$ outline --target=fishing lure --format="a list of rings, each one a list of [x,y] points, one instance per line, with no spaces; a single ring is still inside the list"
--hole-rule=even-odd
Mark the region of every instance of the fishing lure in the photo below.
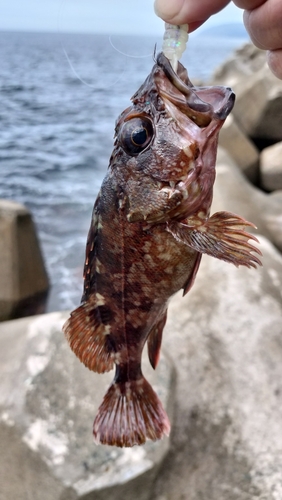
[[[174,71],[176,72],[178,63],[182,55],[186,49],[186,44],[188,40],[188,31],[189,27],[188,24],[182,25],[173,25],[165,22],[165,31],[164,35],[163,40],[162,50],[164,54],[169,60]]]

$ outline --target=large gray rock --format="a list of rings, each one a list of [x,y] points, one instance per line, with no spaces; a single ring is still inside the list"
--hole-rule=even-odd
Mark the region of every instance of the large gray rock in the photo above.
[[[0,457],[0,500],[38,500],[108,500],[137,498],[141,500],[277,500],[282,498],[281,460],[282,444],[282,258],[268,240],[262,237],[260,248],[264,254],[263,267],[256,270],[236,267],[204,256],[194,287],[185,298],[177,294],[170,305],[168,322],[164,335],[164,348],[176,365],[176,387],[170,360],[163,356],[155,374],[146,366],[147,376],[159,392],[172,419],[171,438],[144,447],[125,450],[93,446],[91,432],[93,417],[113,374],[96,375],[84,368],[71,352],[61,333],[61,326],[68,315],[59,313],[2,323],[0,327],[0,441],[4,452]],[[272,236],[270,224],[265,215],[268,207],[279,201],[276,196],[262,193],[250,184],[226,152],[219,149],[215,195],[212,211],[223,210],[233,211],[256,223],[260,232]]]
[[[263,68],[267,68],[266,61],[266,55],[265,51],[257,48],[251,43],[247,43],[238,49],[219,67],[215,71],[213,77],[213,82],[219,85],[224,85],[231,86],[236,93],[242,81],[247,81],[249,77]]]
[[[68,315],[63,313],[52,313],[47,315],[5,322],[0,325],[0,439],[2,452],[0,456],[0,500],[7,500],[93,500],[133,499],[149,500],[151,488],[161,462],[168,450],[169,442],[168,438],[156,443],[147,443],[143,448],[121,449],[94,445],[92,437],[93,420],[105,392],[113,377],[113,373],[99,375],[91,372],[82,365],[71,351],[63,336],[61,328]],[[172,412],[174,375],[169,359],[162,355],[159,369],[154,373],[146,360],[144,371],[161,398],[170,416]]]
[[[252,90],[249,86],[247,89],[242,88],[242,92],[238,93],[237,104],[235,115],[238,121],[249,136],[258,139],[267,139],[273,141],[282,141],[282,81],[277,79],[271,74],[269,69],[263,69],[259,74],[250,79],[250,84],[254,85]],[[250,120],[249,128],[246,131],[245,124],[245,120],[247,121],[251,113],[258,118]],[[250,109],[250,102],[252,105]],[[259,108],[260,113],[257,112]]]
[[[49,284],[34,224],[30,213],[23,205],[10,201],[4,200],[0,200],[0,321],[7,319],[43,312],[44,310]]]
[[[272,191],[282,189],[282,141],[275,144],[264,149],[261,154],[261,160],[260,164],[261,178],[262,187],[267,190]]]
[[[256,130],[258,125],[264,116],[268,98],[268,88],[264,73],[264,71],[259,72],[242,81],[236,93],[236,104],[233,111],[234,115],[239,126],[247,136],[253,137],[257,136]],[[269,137],[269,131],[265,131],[266,135],[263,134],[262,137]]]
[[[271,240],[282,253],[282,190],[278,190],[268,195],[268,203],[265,211],[263,217],[266,224],[271,234]]]
[[[282,81],[276,78],[271,72],[265,60],[265,51],[256,48],[252,45],[247,45],[237,52],[226,62],[218,69],[213,78],[213,83],[223,85],[231,86],[236,94],[236,103],[233,112],[237,123],[243,132],[248,136],[258,140],[265,139],[273,141],[282,140]]]
[[[238,125],[233,115],[231,113],[227,118],[222,129],[221,129],[219,137],[219,145],[226,149],[235,162],[250,181],[255,184],[258,183],[259,173],[259,152],[251,140],[246,136]]]
[[[282,438],[282,297],[282,258],[266,239],[261,239],[261,248],[264,254],[264,267],[257,270],[240,269],[208,257],[204,258],[193,290],[183,299],[179,293],[170,305],[168,322],[164,337],[164,346],[174,361],[177,372],[177,384],[174,390],[174,412],[171,440],[128,450],[119,450],[93,446],[91,435],[92,418],[112,374],[103,376],[90,373],[78,362],[63,339],[60,328],[67,315],[58,313],[4,323],[0,326],[1,406],[0,438],[3,450],[0,459],[1,500],[30,500],[74,500],[78,498],[86,500],[144,499],[153,500],[195,500],[199,498],[211,500],[278,500],[282,495],[281,462]],[[170,364],[162,357],[154,385],[164,389],[162,399],[167,401],[171,375]]]
[[[236,213],[253,223],[257,226],[258,232],[270,239],[273,244],[282,251],[281,193],[276,196],[267,194],[258,189],[251,184],[242,173],[228,153],[224,149],[219,148],[216,168],[217,174],[214,190],[214,200],[212,208],[212,212],[224,210]]]
[[[173,301],[170,307],[167,327],[164,338],[164,345],[177,364],[177,382],[174,425],[172,435],[171,449],[160,470],[157,482],[151,496],[155,500],[277,500],[282,498],[281,454],[282,450],[282,288],[282,258],[267,240],[262,239],[260,247],[264,255],[264,267],[257,270],[237,269],[233,266],[208,257],[204,258],[193,289],[184,299],[179,294]]]

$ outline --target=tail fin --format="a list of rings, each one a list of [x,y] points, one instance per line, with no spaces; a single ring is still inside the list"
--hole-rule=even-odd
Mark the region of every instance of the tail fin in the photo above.
[[[94,440],[98,444],[114,445],[120,447],[130,447],[143,444],[147,438],[154,441],[160,439],[165,435],[169,435],[170,429],[170,425],[168,417],[163,407],[161,402],[149,383],[143,377],[137,380],[124,383],[113,383],[110,387],[104,398],[94,422],[93,429]]]
[[[72,312],[70,317],[63,326],[63,330],[72,350],[84,365],[94,372],[103,373],[112,369],[114,365],[114,353],[108,338],[110,333],[110,324],[106,324],[110,316],[107,310],[105,310],[106,306],[100,302],[92,300],[87,302],[76,309]]]

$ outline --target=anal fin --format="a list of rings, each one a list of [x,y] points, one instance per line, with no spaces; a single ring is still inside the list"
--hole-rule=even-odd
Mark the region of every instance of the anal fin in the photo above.
[[[72,312],[70,317],[65,323],[63,327],[63,331],[68,341],[71,348],[76,355],[85,366],[94,372],[103,373],[111,370],[114,365],[114,353],[108,340],[110,329],[110,324],[106,324],[105,319],[105,311],[99,303],[92,298],[76,309]]]
[[[162,315],[158,322],[153,326],[149,333],[147,342],[148,350],[148,355],[151,365],[155,369],[159,361],[160,356],[160,352],[162,340],[162,335],[163,329],[165,325],[167,317],[167,309]]]
[[[198,272],[202,257],[202,253],[198,253],[196,258],[192,272],[190,274],[188,279],[185,284],[183,288],[183,296],[184,296],[189,292],[193,285],[194,284],[197,273]]]

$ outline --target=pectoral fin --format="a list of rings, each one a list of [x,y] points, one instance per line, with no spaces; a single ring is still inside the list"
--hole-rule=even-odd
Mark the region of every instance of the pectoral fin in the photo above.
[[[167,310],[163,314],[158,322],[154,325],[149,334],[147,342],[149,359],[152,366],[155,369],[159,361],[162,338],[162,333],[166,322],[167,316]]]
[[[252,267],[256,268],[257,265],[262,265],[260,259],[252,252],[262,255],[259,249],[247,241],[251,239],[258,242],[257,238],[244,230],[246,226],[255,227],[253,224],[238,216],[232,213],[226,212],[217,212],[207,220],[198,218],[200,217],[189,218],[185,224],[177,222],[169,222],[166,229],[179,241],[187,245],[200,253],[204,253],[222,260],[232,263],[236,266],[242,265],[249,268]]]

